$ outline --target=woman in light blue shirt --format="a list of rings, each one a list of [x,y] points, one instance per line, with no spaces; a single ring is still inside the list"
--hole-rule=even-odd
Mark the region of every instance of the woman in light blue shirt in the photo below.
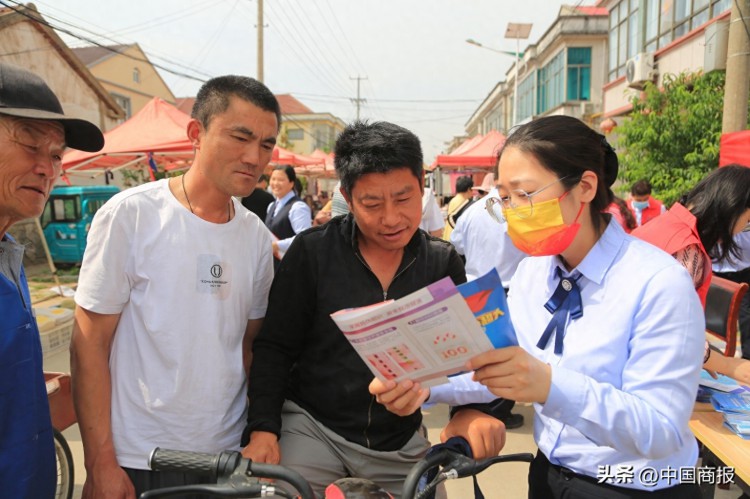
[[[617,177],[617,156],[604,137],[573,117],[556,116],[541,118],[519,127],[507,140],[499,156],[498,197],[487,201],[488,210],[500,221],[507,221],[509,236],[521,250],[533,257],[522,260],[510,284],[509,309],[519,346],[493,350],[471,360],[476,378],[497,396],[535,404],[534,436],[539,449],[529,473],[529,498],[701,497],[696,481],[697,445],[688,425],[696,395],[703,356],[704,334],[703,310],[688,273],[673,257],[650,245],[627,235],[616,221],[603,212],[612,200],[611,185]]]

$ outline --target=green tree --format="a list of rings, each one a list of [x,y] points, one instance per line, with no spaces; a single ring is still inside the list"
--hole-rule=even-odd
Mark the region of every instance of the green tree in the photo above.
[[[647,83],[642,93],[632,99],[633,109],[629,118],[618,129],[621,169],[620,177],[628,187],[642,178],[651,181],[655,195],[669,206],[690,189],[707,173],[717,167],[722,123],[725,72],[715,71],[707,74],[697,73],[668,74],[664,76],[661,89],[652,83]]]

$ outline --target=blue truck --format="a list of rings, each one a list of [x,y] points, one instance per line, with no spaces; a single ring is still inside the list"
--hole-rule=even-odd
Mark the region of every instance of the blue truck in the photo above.
[[[69,265],[79,264],[82,260],[86,246],[87,236],[94,214],[106,201],[120,191],[117,186],[69,186],[53,188],[41,218],[41,225],[53,260],[56,264]]]

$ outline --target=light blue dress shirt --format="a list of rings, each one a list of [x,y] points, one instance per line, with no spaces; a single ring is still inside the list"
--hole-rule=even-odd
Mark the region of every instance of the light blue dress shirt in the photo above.
[[[489,403],[498,398],[493,394],[483,385],[477,382],[472,379],[473,371],[459,375],[450,377],[448,383],[441,384],[430,388],[430,397],[423,407],[428,408],[438,403],[443,403],[451,406],[455,406],[479,403]]]
[[[512,242],[507,234],[507,224],[498,224],[485,209],[485,201],[490,197],[499,197],[497,189],[493,188],[487,196],[475,202],[467,208],[458,220],[450,238],[458,253],[466,257],[466,274],[469,281],[473,280],[484,275],[494,267],[496,268],[504,287],[508,287],[518,265],[527,255],[520,251]]]
[[[579,282],[583,306],[583,316],[567,324],[562,355],[555,355],[553,340],[541,351],[536,345],[551,316],[544,307],[557,285],[555,269],[562,266],[558,257],[530,257],[521,262],[511,282],[509,298],[510,315],[520,347],[552,367],[551,389],[545,404],[535,404],[534,436],[539,448],[551,462],[598,479],[606,465],[610,474],[631,468],[635,476],[631,483],[614,483],[618,486],[652,491],[678,484],[668,479],[669,470],[679,475],[680,467],[695,467],[698,456],[696,440],[688,426],[696,395],[704,351],[704,314],[690,276],[674,258],[655,247],[627,235],[616,221],[612,221],[599,240],[576,269],[583,275]],[[651,469],[656,473],[655,483],[646,483]],[[562,268],[564,277],[572,274]]]
[[[309,206],[304,202],[297,202],[292,205],[288,216],[293,229],[296,235],[301,232],[312,226],[312,214]],[[271,203],[268,208],[268,211],[275,206],[274,217],[296,193],[292,190],[275,203]],[[282,253],[286,252],[294,239],[295,235],[291,237],[277,241],[279,249]]]
[[[750,232],[741,232],[733,237],[740,249],[739,258],[731,257],[720,262],[714,262],[712,268],[714,272],[737,272],[745,269],[750,268]]]

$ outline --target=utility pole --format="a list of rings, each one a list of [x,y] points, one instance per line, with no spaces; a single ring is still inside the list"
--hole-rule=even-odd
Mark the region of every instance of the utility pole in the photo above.
[[[360,104],[365,103],[366,99],[360,98],[360,84],[361,80],[367,80],[367,77],[360,77],[359,75],[355,78],[350,77],[350,80],[357,80],[357,95],[356,99],[350,99],[356,106],[356,120],[359,121],[360,117]]]
[[[263,12],[263,0],[257,0],[258,4],[257,21],[257,80],[263,83],[264,81],[264,65],[263,56],[264,52],[263,41],[263,31],[264,27]]]
[[[722,133],[727,133],[745,130],[747,126],[747,105],[750,89],[750,0],[733,0],[729,28],[724,102],[723,114]]]

